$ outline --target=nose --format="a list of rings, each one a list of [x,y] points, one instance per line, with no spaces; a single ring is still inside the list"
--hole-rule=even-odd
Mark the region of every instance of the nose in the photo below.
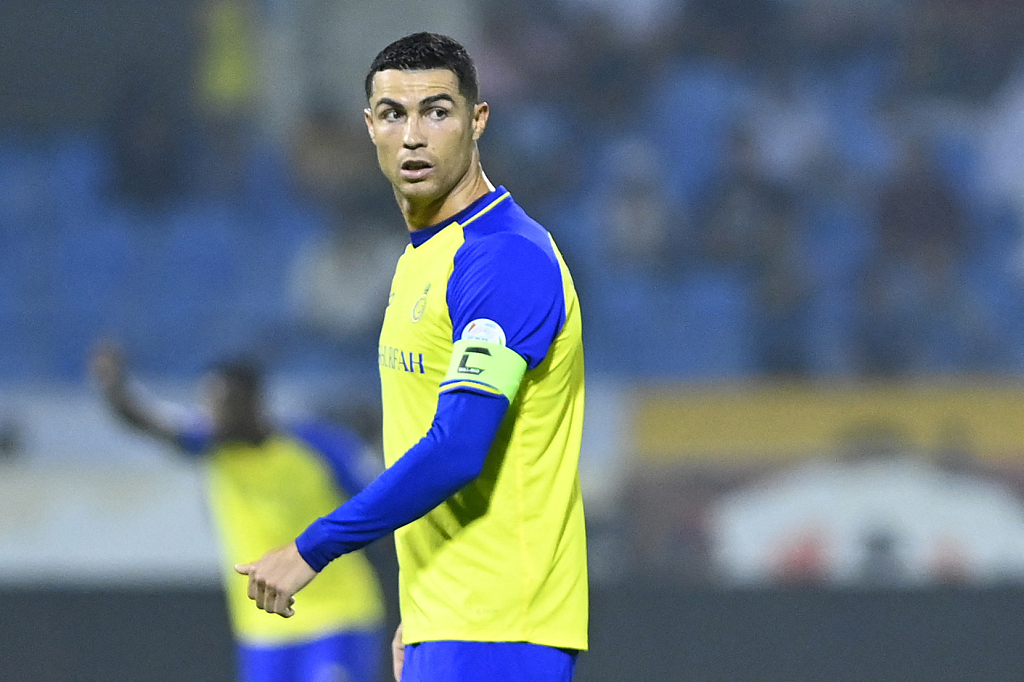
[[[414,115],[409,115],[406,120],[405,128],[403,138],[403,146],[408,149],[416,149],[426,145],[426,141],[422,131],[420,116]]]

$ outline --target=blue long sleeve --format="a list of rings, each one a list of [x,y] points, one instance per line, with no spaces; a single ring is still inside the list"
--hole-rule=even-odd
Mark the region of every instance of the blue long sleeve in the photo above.
[[[319,572],[334,558],[362,547],[396,529],[421,517],[476,478],[482,472],[487,454],[509,405],[505,396],[493,396],[455,390],[440,396],[432,425],[424,437],[361,492],[330,514],[314,522],[295,540],[299,553],[312,568]]]

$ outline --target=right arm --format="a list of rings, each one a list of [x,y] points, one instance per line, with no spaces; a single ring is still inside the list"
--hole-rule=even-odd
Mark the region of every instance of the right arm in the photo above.
[[[117,416],[125,423],[153,437],[177,447],[184,447],[185,434],[172,417],[154,401],[147,398],[131,385],[123,355],[119,349],[108,343],[103,343],[94,351],[90,365],[91,373],[98,384],[107,403]]]

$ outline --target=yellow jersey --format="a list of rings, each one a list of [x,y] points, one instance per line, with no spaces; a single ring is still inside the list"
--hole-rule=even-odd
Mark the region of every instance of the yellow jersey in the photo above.
[[[239,442],[215,446],[205,459],[208,476],[209,503],[224,555],[224,583],[230,619],[237,639],[243,643],[266,645],[307,640],[342,630],[378,628],[382,623],[384,612],[380,586],[373,568],[362,553],[356,552],[341,557],[325,569],[317,579],[296,596],[296,614],[287,620],[254,608],[247,596],[247,579],[233,571],[233,565],[252,561],[270,550],[291,542],[311,521],[341,505],[345,501],[327,463],[304,443],[289,435],[277,434],[256,445]]]
[[[421,518],[395,531],[400,571],[400,600],[405,643],[446,640],[527,642],[570,649],[587,649],[588,592],[584,514],[577,469],[584,411],[584,371],[580,310],[572,279],[549,233],[527,216],[504,189],[500,187],[441,225],[415,232],[396,269],[380,338],[379,359],[382,390],[385,463],[390,467],[429,431],[441,392],[463,390],[506,395],[511,402],[479,477]],[[477,338],[513,350],[525,363],[525,374],[509,388],[487,380],[471,359],[474,351],[489,354],[486,348],[472,347]]]

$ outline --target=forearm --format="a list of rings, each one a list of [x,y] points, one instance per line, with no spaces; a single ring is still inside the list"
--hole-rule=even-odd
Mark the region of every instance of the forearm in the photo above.
[[[332,513],[315,521],[296,541],[300,554],[317,572],[338,556],[353,551],[422,516],[479,476],[508,405],[506,398],[463,392],[441,394],[434,421],[426,436],[361,492]]]
[[[111,383],[103,388],[103,392],[108,404],[116,415],[127,424],[147,434],[179,446],[179,431],[171,425],[170,420],[161,415],[159,410],[154,406],[136,390],[131,387],[129,380],[125,379]]]
[[[131,426],[147,431],[151,425],[150,415],[140,406],[138,397],[133,394],[123,381],[105,388],[104,394],[108,404],[117,416]]]

